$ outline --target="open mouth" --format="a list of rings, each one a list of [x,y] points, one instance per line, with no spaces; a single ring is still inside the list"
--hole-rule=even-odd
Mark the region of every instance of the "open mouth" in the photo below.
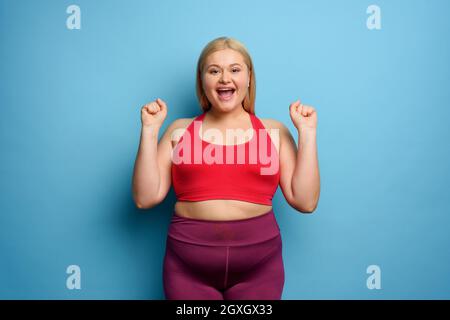
[[[231,88],[229,89],[218,89],[216,90],[218,94],[219,98],[219,99],[224,100],[226,101],[231,99],[235,91],[236,90]]]

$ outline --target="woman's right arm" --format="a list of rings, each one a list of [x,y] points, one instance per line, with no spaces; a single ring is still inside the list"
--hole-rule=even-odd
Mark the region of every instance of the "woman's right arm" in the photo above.
[[[158,133],[167,114],[167,105],[160,99],[145,105],[141,110],[141,118],[142,124],[140,142],[134,168],[132,186],[133,199],[137,207],[141,209],[148,209],[160,203],[165,197],[170,187],[171,179],[170,173],[171,159],[171,141],[170,134],[173,124],[168,128],[158,144]]]

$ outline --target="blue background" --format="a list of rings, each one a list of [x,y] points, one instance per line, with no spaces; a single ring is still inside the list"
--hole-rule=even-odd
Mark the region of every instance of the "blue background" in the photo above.
[[[273,206],[282,232],[286,278],[283,299],[450,299],[449,201],[450,155],[449,67],[450,1],[347,1],[226,1],[191,0],[187,1],[28,1],[4,0],[0,2],[0,147],[0,299],[163,299],[162,264],[168,223],[176,200],[172,189],[163,203],[145,212],[136,208],[131,198],[131,178],[140,135],[140,106],[159,97],[167,101],[169,112],[159,136],[174,119],[198,115],[201,111],[195,95],[195,65],[205,43],[223,35],[234,37],[245,43],[255,63],[257,86],[256,115],[262,118],[272,118],[284,122],[297,142],[297,133],[289,117],[289,104],[297,99],[318,109],[318,146],[321,181],[321,202],[313,215],[303,215],[289,206],[278,187]],[[81,290],[66,289],[66,268],[73,264],[81,267]],[[66,8],[73,3],[81,7],[81,30],[68,30]],[[366,25],[368,5],[380,5],[382,30],[369,30]],[[368,265],[381,267],[381,290],[369,290],[366,285]]]

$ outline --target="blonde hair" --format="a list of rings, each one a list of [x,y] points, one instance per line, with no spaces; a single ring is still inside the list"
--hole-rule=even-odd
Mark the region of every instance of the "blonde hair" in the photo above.
[[[211,104],[204,93],[202,79],[202,75],[206,58],[211,54],[217,51],[225,49],[231,49],[237,51],[242,55],[250,73],[250,79],[248,92],[243,101],[243,107],[248,113],[254,114],[254,108],[256,93],[255,73],[252,60],[245,46],[236,39],[228,37],[220,37],[213,40],[206,45],[202,51],[198,60],[197,66],[196,87],[196,91],[199,102],[203,111],[207,111],[211,108]]]

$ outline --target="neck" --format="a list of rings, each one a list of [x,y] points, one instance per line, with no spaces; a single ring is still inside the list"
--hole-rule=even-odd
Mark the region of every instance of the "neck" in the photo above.
[[[213,107],[209,110],[208,110],[207,114],[211,121],[218,123],[236,123],[237,120],[242,119],[245,114],[247,111],[241,106],[239,106],[229,111],[222,111],[217,109]]]

